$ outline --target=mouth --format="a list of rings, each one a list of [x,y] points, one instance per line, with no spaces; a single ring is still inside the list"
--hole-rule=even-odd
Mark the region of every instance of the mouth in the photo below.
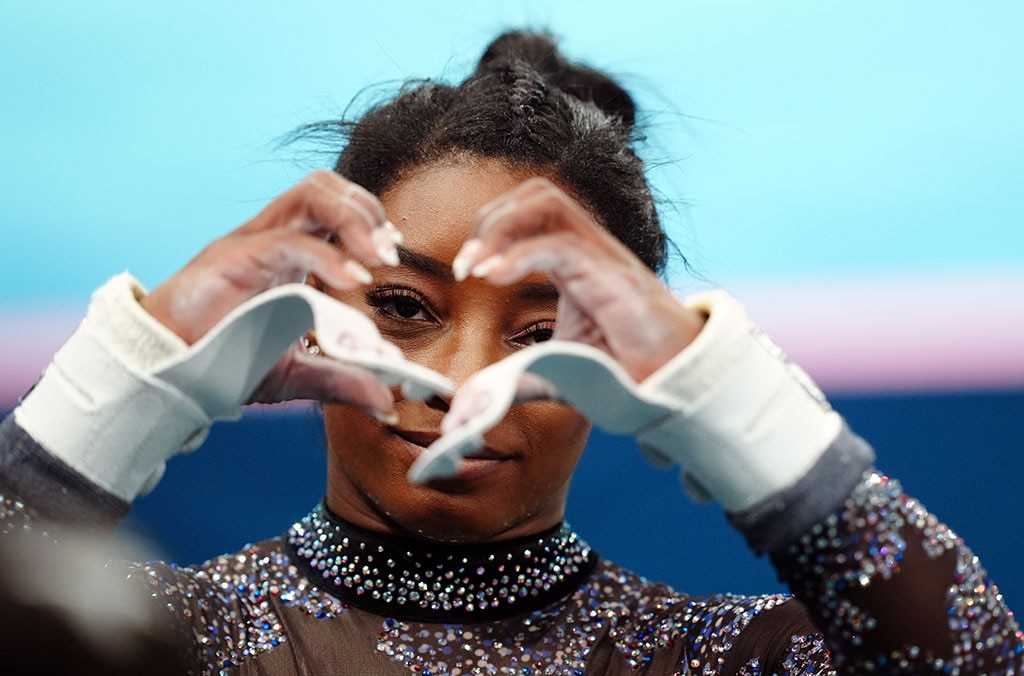
[[[446,479],[442,479],[437,481],[463,480],[478,478],[499,470],[515,457],[486,446],[461,460],[456,474]],[[410,462],[415,460],[435,441],[441,437],[440,433],[404,430],[389,427],[388,431],[403,441],[406,449],[410,456]]]

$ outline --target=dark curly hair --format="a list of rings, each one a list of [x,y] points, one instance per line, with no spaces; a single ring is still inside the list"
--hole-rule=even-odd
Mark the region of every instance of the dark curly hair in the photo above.
[[[549,33],[509,32],[497,38],[486,49],[474,73],[455,87],[428,80],[406,83],[396,97],[369,110],[360,120],[315,123],[300,130],[297,134],[321,137],[341,134],[346,141],[334,170],[380,196],[410,169],[465,154],[504,160],[514,167],[532,167],[565,186],[652,270],[662,273],[666,260],[667,238],[660,225],[644,166],[635,151],[635,105],[629,94],[611,78],[592,68],[565,60]]]

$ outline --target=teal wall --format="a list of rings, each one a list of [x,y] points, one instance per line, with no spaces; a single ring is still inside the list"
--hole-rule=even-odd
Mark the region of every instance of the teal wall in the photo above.
[[[372,84],[426,76],[460,77],[497,31],[514,26],[547,26],[563,37],[564,51],[622,77],[648,114],[651,159],[664,164],[654,175],[661,192],[678,206],[664,211],[672,232],[699,271],[718,285],[912,271],[935,276],[1021,270],[1024,259],[1023,136],[1021,131],[1024,4],[1008,0],[969,4],[951,0],[841,3],[740,0],[597,2],[593,0],[494,2],[133,2],[106,0],[82,3],[0,1],[0,130],[4,147],[0,157],[0,307],[42,302],[84,302],[90,288],[126,266],[152,285],[180,266],[203,244],[245,219],[319,161],[275,148],[275,139],[299,124],[337,115],[359,93]],[[700,282],[680,275],[678,285],[689,289]]]

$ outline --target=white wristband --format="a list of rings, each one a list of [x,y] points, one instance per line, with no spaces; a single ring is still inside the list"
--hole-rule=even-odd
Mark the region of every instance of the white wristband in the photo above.
[[[716,498],[728,511],[739,512],[792,485],[807,473],[841,431],[841,420],[803,371],[787,362],[781,352],[750,322],[740,304],[723,291],[693,297],[687,304],[710,317],[694,341],[639,386],[607,353],[585,344],[554,340],[522,350],[472,375],[461,386],[441,427],[445,432],[410,468],[409,479],[420,483],[457,472],[460,460],[480,448],[485,432],[498,424],[516,399],[529,393],[521,388],[528,373],[548,380],[548,388],[532,387],[535,396],[562,398],[604,429],[635,436],[646,455],[662,464],[678,464],[684,469],[684,486],[697,498]]]
[[[752,324],[741,305],[724,291],[714,291],[687,299],[688,306],[709,316],[708,321],[694,342],[640,385],[643,396],[672,401],[676,414],[637,434],[638,442],[646,449],[682,465],[690,477],[731,512],[739,512],[792,485],[805,475],[839,434],[843,422],[803,370],[787,361],[781,351]]]
[[[211,418],[187,396],[146,371],[185,350],[184,341],[175,342],[135,301],[142,291],[137,282],[127,274],[118,275],[94,293],[87,316],[55,356],[36,385],[14,412],[16,423],[38,443],[99,486],[127,501],[155,485],[163,471],[164,461],[173,454],[195,448],[205,439]]]
[[[255,390],[288,347],[315,325],[321,350],[334,359],[371,371],[383,385],[401,385],[405,398],[416,399],[453,392],[454,383],[429,369],[404,360],[398,348],[384,341],[368,316],[301,283],[275,287],[234,308],[196,343],[187,347],[145,312],[136,302],[142,288],[128,275],[120,275],[96,292],[85,320],[62,347],[37,384],[15,412],[15,420],[33,439],[74,469],[113,494],[128,501],[153,487],[163,472],[165,461],[174,455],[200,446],[213,419],[236,419]]]

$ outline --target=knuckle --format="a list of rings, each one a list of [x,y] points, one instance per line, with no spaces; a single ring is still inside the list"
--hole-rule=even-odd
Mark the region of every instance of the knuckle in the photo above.
[[[307,203],[319,191],[315,180],[312,175],[307,175],[286,194],[294,204],[300,204]]]
[[[317,169],[304,177],[295,187],[295,194],[303,201],[308,201],[312,199],[316,196],[321,195],[325,189],[329,189],[331,185],[331,171],[324,169]]]
[[[551,217],[556,216],[564,212],[568,205],[565,194],[552,185],[543,191],[537,198],[537,202],[540,212],[546,216]]]
[[[527,180],[523,185],[529,188],[543,190],[547,190],[555,188],[555,184],[549,179],[543,176],[534,176]]]
[[[337,176],[332,170],[321,168],[313,171],[308,174],[305,180],[321,184],[335,180]]]

